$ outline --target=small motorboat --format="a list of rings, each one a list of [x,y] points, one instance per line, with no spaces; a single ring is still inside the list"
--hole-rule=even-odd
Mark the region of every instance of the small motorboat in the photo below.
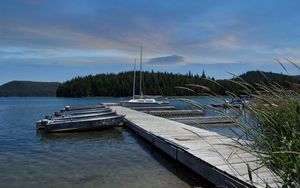
[[[111,127],[118,126],[124,123],[123,122],[124,116],[117,115],[116,112],[112,112],[111,108],[108,108],[101,104],[96,105],[74,106],[65,106],[60,112],[56,112],[51,116],[46,116],[44,119],[37,121],[36,126],[37,129],[43,129],[47,132],[58,132],[79,131],[84,131],[101,129]]]
[[[123,120],[124,116],[116,115],[112,116],[100,117],[95,117],[80,119],[69,119],[53,120],[49,120],[47,119],[41,120],[41,126],[44,126],[45,130],[45,132],[51,133],[56,132],[65,132],[84,131],[97,130],[111,127],[120,126],[123,124]]]
[[[233,100],[229,102],[228,100],[225,100],[225,103],[223,105],[224,108],[231,108],[229,107],[238,108],[242,108],[243,106],[244,105],[242,100],[237,98],[238,99],[231,99]]]
[[[109,108],[103,108],[99,109],[92,109],[82,110],[66,111],[55,112],[54,115],[54,116],[69,115],[76,115],[85,114],[98,113],[109,112],[112,110]]]
[[[74,114],[68,115],[52,116],[46,118],[46,119],[53,120],[71,119],[79,119],[95,117],[100,117],[116,115],[116,113],[111,111],[107,111],[107,112],[94,113],[82,114],[78,114],[72,115]]]
[[[101,109],[106,107],[102,104],[96,104],[98,105],[93,105],[77,106],[65,106],[63,109],[63,111],[67,111],[82,110],[95,109],[99,109],[99,108]]]
[[[79,114],[74,114],[76,115],[70,114],[72,115],[66,114],[60,115],[46,116],[45,119],[37,121],[36,126],[36,128],[40,130],[41,129],[45,129],[45,125],[47,124],[48,120],[54,120],[52,121],[63,120],[77,120],[90,118],[101,117],[114,116],[117,114],[114,112],[110,111],[100,112],[95,113]]]

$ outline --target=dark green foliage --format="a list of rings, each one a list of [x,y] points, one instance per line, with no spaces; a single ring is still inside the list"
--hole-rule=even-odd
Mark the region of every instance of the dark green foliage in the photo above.
[[[43,96],[55,96],[57,88],[61,84],[57,82],[42,82],[22,81],[12,81],[7,83],[0,86],[0,96],[3,97],[13,97],[11,96],[24,97]]]
[[[288,188],[286,187],[296,188],[300,187],[300,98],[299,91],[290,91],[291,87],[299,85],[295,76],[293,77],[280,74],[266,73],[256,71],[244,74],[232,80],[226,80],[219,81],[215,84],[220,84],[228,91],[228,95],[234,98],[238,98],[235,93],[230,92],[238,86],[253,99],[246,103],[242,109],[227,105],[232,113],[240,117],[244,117],[243,121],[237,120],[236,123],[242,131],[237,132],[232,129],[235,134],[240,138],[246,138],[250,140],[245,143],[244,139],[233,140],[237,143],[232,145],[237,148],[231,155],[235,155],[237,150],[242,150],[257,156],[261,160],[257,167],[251,170],[249,164],[245,164],[247,166],[250,183],[252,183],[252,175],[257,173],[259,178],[261,174],[262,181],[266,176],[256,170],[263,166],[267,166],[273,173],[277,175],[276,181],[280,183],[281,187]],[[216,101],[223,102],[224,98],[219,96],[213,92],[209,88],[207,94],[216,97]],[[220,109],[211,107],[214,111],[230,118],[229,114]],[[202,85],[195,86],[193,85],[188,85],[187,89],[192,89],[202,87]],[[263,182],[260,186],[264,187],[270,187]],[[244,135],[240,135],[243,131]],[[211,106],[205,106],[209,108]]]
[[[272,93],[262,97],[257,98],[255,102],[252,106],[253,112],[258,119],[261,125],[258,131],[253,131],[251,136],[253,137],[259,148],[259,150],[263,152],[262,158],[264,163],[274,171],[284,182],[284,187],[298,187],[300,182],[300,105],[298,96],[293,96],[285,95],[281,93],[277,93],[273,91]]]
[[[108,74],[99,74],[94,76],[90,75],[85,77],[77,77],[73,79],[62,84],[57,90],[57,97],[76,97],[99,96],[110,96],[117,97],[128,96],[132,95],[133,79],[133,72],[122,72],[117,74],[112,73]],[[190,74],[186,74],[186,75],[170,73],[162,72],[155,72],[143,72],[143,90],[145,94],[150,95],[180,96],[185,95],[190,95],[190,93],[181,89],[177,89],[174,87],[184,85],[188,83],[194,83],[205,82],[198,75],[194,76]],[[138,88],[139,78],[138,76],[136,80],[137,85],[136,90],[136,94],[139,94]]]
[[[178,86],[184,86],[187,84],[196,84],[205,86],[211,88],[212,92],[222,95],[226,95],[228,91],[239,94],[243,93],[241,87],[227,80],[218,80],[214,83],[206,79],[205,71],[200,77],[198,74],[194,75],[190,72],[186,74],[179,74],[163,72],[152,72],[143,72],[143,90],[145,94],[150,95],[178,96],[191,95],[200,95],[205,94],[200,89],[196,90],[196,93],[181,89],[175,88]],[[107,96],[120,97],[132,95],[133,79],[133,71],[129,72],[122,72],[117,74],[113,73],[108,74],[100,74],[93,76],[91,75],[83,77],[77,77],[65,82],[58,88],[56,93],[58,97],[76,97],[99,96]],[[270,74],[270,80],[276,81],[280,80],[279,83],[288,88],[292,88],[290,82],[296,83],[300,81],[289,76],[280,74],[268,73],[264,74]],[[253,80],[253,82],[263,81],[262,73],[258,71],[253,71],[242,75],[241,77],[246,80]],[[137,75],[136,83],[139,83],[139,78]],[[138,87],[136,87],[136,94],[138,94]],[[218,84],[222,85],[223,87],[219,86]]]
[[[201,78],[206,78],[206,75],[204,69],[201,76]]]

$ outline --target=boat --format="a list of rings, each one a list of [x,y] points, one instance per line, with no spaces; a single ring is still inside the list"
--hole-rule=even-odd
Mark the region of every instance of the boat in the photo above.
[[[123,120],[124,116],[116,115],[112,116],[104,117],[96,117],[80,119],[73,119],[53,120],[45,120],[41,122],[43,123],[45,128],[45,132],[49,133],[62,132],[86,131],[97,130],[114,127],[116,126],[120,126],[123,124]]]
[[[59,112],[55,112],[54,115],[54,116],[69,115],[77,115],[84,114],[97,113],[108,112],[112,110],[108,108],[103,108],[101,109],[93,109],[81,110],[67,111],[63,111],[63,110]]]
[[[87,106],[71,106],[73,107],[68,106],[64,107],[60,112],[53,113],[55,114],[51,116],[47,116],[43,119],[36,122],[36,128],[39,130],[43,129],[47,132],[56,132],[73,131],[92,130],[110,127],[116,126],[120,125],[123,121],[124,116],[120,116],[115,113],[117,112],[112,112],[112,110],[102,105],[91,105]]]
[[[224,108],[231,108],[229,107],[238,108],[243,108],[248,102],[245,101],[239,98],[233,98],[230,102],[226,100],[224,104],[223,103]]]
[[[36,129],[39,130],[44,130],[45,129],[45,125],[47,124],[49,120],[45,118],[46,119],[38,120],[36,123]]]
[[[96,113],[81,114],[73,115],[69,115],[51,116],[46,116],[45,119],[37,121],[36,126],[37,129],[45,129],[45,124],[50,120],[56,121],[59,120],[76,120],[92,118],[101,117],[113,116],[117,114],[116,113],[111,111],[108,112]]]
[[[169,105],[169,101],[157,101],[156,99],[152,98],[140,98],[138,99],[131,99],[128,101],[123,101],[121,102],[122,106],[133,107],[145,106],[149,107],[156,106]]]
[[[61,110],[66,111],[72,111],[81,110],[96,109],[102,109],[106,107],[102,104],[96,104],[98,105],[93,105],[77,106],[66,106]]]
[[[248,105],[254,98],[253,96],[245,95],[240,95],[240,97],[230,99],[232,100],[230,101],[226,99],[224,103],[215,104],[211,104],[212,107],[217,107],[230,108],[234,107],[232,108],[242,108]]]
[[[143,47],[141,45],[140,63],[140,79],[139,92],[140,94],[138,98],[134,98],[136,97],[135,92],[136,71],[136,60],[135,58],[134,67],[133,86],[133,94],[132,99],[131,99],[127,101],[122,101],[120,102],[122,106],[130,107],[145,106],[160,106],[169,105],[169,101],[167,100],[160,100],[162,101],[157,100],[154,98],[152,98],[144,96],[142,89],[142,51]]]
[[[47,119],[52,120],[69,119],[80,119],[85,118],[96,117],[105,116],[114,115],[117,113],[110,111],[106,111],[108,112],[92,113],[82,114],[68,115],[52,116],[49,118]]]

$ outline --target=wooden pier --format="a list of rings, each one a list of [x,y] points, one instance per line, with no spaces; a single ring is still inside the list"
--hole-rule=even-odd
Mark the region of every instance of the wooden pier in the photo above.
[[[167,106],[163,106],[155,107],[157,106],[149,107],[137,107],[139,106],[135,107],[129,107],[132,109],[139,111],[146,111],[144,112],[151,111],[156,111],[165,110],[163,111],[168,110],[175,110],[176,108],[176,107],[169,105]]]
[[[200,116],[204,114],[205,113],[201,110],[156,110],[154,111],[150,110],[148,111],[144,111],[147,113],[153,115],[167,118],[174,117],[191,117]]]
[[[228,118],[230,117],[220,116],[196,116],[194,117],[174,117],[168,118],[168,119],[182,123],[189,125],[191,125],[202,128],[222,128],[235,127],[237,126],[233,119]]]
[[[233,139],[216,133],[160,117],[155,116],[120,106],[110,106],[111,109],[119,114],[125,115],[126,121],[127,119],[126,125],[138,134],[163,151],[173,158],[190,168],[214,184],[219,186],[236,187],[266,187],[266,183],[271,187],[279,187],[278,179],[270,170],[265,167],[260,168],[260,162],[253,154],[238,150],[236,147],[232,147],[237,143]],[[248,170],[252,170],[252,178],[249,177]],[[246,167],[248,163],[250,168]]]

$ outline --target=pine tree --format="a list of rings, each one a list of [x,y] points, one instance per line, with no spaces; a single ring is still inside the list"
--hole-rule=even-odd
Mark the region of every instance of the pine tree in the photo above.
[[[206,78],[205,72],[203,68],[201,79],[202,78]]]

